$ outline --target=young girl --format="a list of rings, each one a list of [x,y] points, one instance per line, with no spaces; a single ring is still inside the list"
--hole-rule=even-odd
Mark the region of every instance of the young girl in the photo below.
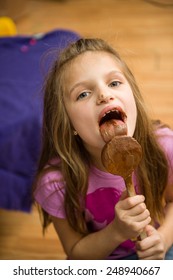
[[[147,114],[141,94],[132,73],[116,51],[101,39],[80,39],[64,50],[55,62],[49,74],[45,85],[43,131],[43,144],[34,191],[35,200],[40,206],[43,217],[43,230],[52,222],[61,241],[68,259],[173,259],[173,138],[173,133],[170,129],[150,120]],[[100,133],[100,126],[108,120],[113,118],[117,119],[117,123],[127,125],[127,136],[132,136],[141,144],[143,155],[142,160],[133,175],[133,181],[137,194],[132,197],[128,197],[123,178],[106,172],[101,160],[101,152],[105,144]],[[147,237],[140,241],[139,236],[142,231],[146,232]]]

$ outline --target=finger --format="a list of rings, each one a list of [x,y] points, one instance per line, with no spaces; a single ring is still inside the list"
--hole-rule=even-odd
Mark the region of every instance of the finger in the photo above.
[[[123,200],[119,200],[118,204],[120,207],[121,208],[125,210],[128,210],[134,207],[139,204],[144,202],[145,198],[143,195],[135,195],[137,196],[129,197],[128,197]]]
[[[133,220],[132,221],[139,223],[144,221],[149,218],[150,218],[150,222],[151,220],[151,219],[149,211],[146,209],[144,212],[135,216],[131,216],[129,217]]]
[[[164,253],[164,249],[162,245],[163,244],[158,244],[157,246],[153,246],[146,250],[138,250],[137,248],[137,252],[139,259],[144,259],[142,260],[147,259],[145,260],[154,259],[164,259],[165,254]]]
[[[149,213],[149,212],[146,208],[146,206],[144,202],[143,202],[139,204],[138,204],[130,209],[129,211],[130,211],[131,216],[136,216],[141,214],[145,212],[145,211]]]
[[[147,236],[150,236],[157,232],[157,230],[151,225],[147,225],[145,231],[146,229]]]
[[[153,249],[154,250],[148,250],[144,252],[142,251],[137,251],[137,256],[138,254],[139,259],[144,260],[159,260],[163,259],[162,260],[164,259],[164,255],[163,252],[157,252]]]
[[[151,222],[151,217],[150,216],[145,219],[139,222],[136,222],[137,226],[139,230],[139,234],[143,232],[145,227]]]
[[[147,237],[141,241],[137,241],[136,244],[136,248],[139,250],[143,251],[158,245],[161,242],[160,237],[157,232],[157,231],[153,226],[149,225],[148,224],[145,228],[145,231],[147,235]]]

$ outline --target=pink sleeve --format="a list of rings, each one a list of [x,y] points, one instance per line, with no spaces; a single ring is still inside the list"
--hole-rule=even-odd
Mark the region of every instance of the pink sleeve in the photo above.
[[[158,139],[158,140],[164,151],[168,161],[169,167],[169,171],[168,184],[172,185],[173,183],[173,130],[172,130],[168,128],[162,128],[157,131]]]
[[[57,172],[53,171],[49,172],[44,175],[43,176],[38,183],[36,189],[34,193],[34,197],[37,203],[49,214],[56,217],[61,218],[66,218],[66,216],[64,206],[64,198],[65,188],[63,180],[62,182],[62,177],[60,173],[61,172]]]

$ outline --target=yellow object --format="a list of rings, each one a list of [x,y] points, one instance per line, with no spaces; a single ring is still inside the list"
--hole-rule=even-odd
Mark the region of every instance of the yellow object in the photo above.
[[[8,17],[0,17],[0,36],[13,36],[17,34],[17,31],[16,26],[12,19]]]

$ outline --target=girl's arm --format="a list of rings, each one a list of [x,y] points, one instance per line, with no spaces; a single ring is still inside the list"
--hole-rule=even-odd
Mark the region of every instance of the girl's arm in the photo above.
[[[65,252],[69,259],[94,259],[98,260],[101,259],[105,259],[122,241],[122,239],[118,232],[116,233],[114,229],[113,223],[111,223],[105,228],[97,232],[89,234],[84,236],[73,230],[66,219],[61,219],[53,217],[52,216],[52,220],[56,231],[57,232],[63,246]]]
[[[137,237],[146,225],[150,223],[151,219],[144,203],[144,197],[139,195],[127,198],[126,198],[118,202],[115,208],[115,219],[108,225],[103,229],[99,231],[84,236],[75,231],[69,224],[66,219],[60,219],[52,216],[52,220],[55,228],[58,234],[64,249],[67,255],[71,259],[105,259],[124,241],[133,237]],[[99,211],[103,211],[102,209]]]

